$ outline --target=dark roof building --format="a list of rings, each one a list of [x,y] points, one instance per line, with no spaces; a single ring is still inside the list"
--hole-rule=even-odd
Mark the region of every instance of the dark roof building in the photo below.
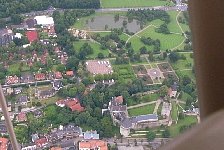
[[[27,105],[28,101],[28,96],[24,95],[21,96],[20,95],[17,101],[18,104],[21,105]]]
[[[25,21],[29,29],[30,28],[34,28],[36,24],[37,23],[35,19],[28,19]]]
[[[12,30],[6,29],[1,29],[0,32],[0,46],[4,46],[9,44],[9,43],[13,41],[13,34]]]

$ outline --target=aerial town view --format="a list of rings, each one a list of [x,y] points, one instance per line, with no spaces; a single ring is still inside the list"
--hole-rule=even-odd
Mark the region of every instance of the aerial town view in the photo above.
[[[30,1],[24,0],[12,0],[8,1],[0,1],[0,80],[5,97],[8,111],[13,127],[19,149],[25,150],[155,150],[164,145],[196,124],[200,122],[193,56],[191,32],[189,28],[188,0],[57,0],[34,0]],[[12,144],[2,109],[0,109],[0,150],[12,149]]]

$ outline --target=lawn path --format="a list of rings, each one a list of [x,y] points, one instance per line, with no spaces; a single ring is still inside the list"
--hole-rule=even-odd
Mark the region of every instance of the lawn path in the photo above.
[[[139,104],[132,106],[127,107],[127,109],[131,109],[145,106],[146,105],[148,105],[153,104],[158,102],[156,101],[151,101],[153,102],[148,102]]]

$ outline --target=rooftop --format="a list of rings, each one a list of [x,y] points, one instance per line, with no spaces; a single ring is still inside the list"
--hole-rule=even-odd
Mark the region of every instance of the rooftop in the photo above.
[[[93,74],[95,75],[96,74],[108,74],[113,73],[113,70],[111,65],[109,61],[110,60],[90,60],[86,62],[86,66],[88,71]]]
[[[8,148],[8,144],[9,140],[6,138],[0,138],[0,150],[7,150]]]
[[[100,140],[90,140],[88,141],[83,141],[79,143],[79,148],[96,149],[105,150],[108,150],[107,143],[107,142]]]
[[[26,31],[26,35],[30,43],[35,41],[38,40],[38,35],[37,31],[33,30],[35,31]]]

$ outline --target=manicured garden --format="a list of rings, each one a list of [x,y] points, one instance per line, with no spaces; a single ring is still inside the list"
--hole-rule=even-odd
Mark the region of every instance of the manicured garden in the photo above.
[[[118,73],[119,79],[120,80],[126,80],[135,79],[136,77],[132,68],[131,65],[127,64],[128,65],[113,65],[114,72]]]
[[[129,116],[136,116],[141,115],[152,114],[154,110],[155,106],[155,104],[149,104],[151,105],[146,105],[141,107],[130,109],[128,110]]]

